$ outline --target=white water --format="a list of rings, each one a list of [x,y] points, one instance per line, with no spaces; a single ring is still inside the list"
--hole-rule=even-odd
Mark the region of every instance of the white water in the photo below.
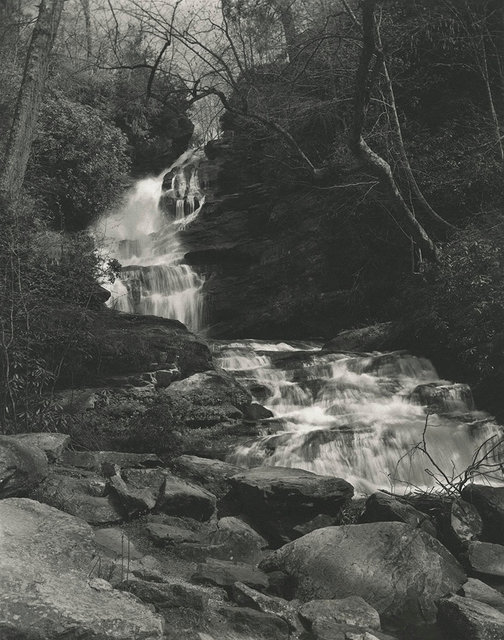
[[[120,277],[112,284],[106,285],[111,293],[108,305],[121,311],[177,319],[195,332],[203,327],[203,299],[201,291],[204,280],[189,266],[183,263],[184,251],[178,236],[178,230],[195,219],[204,203],[204,197],[200,192],[196,168],[198,157],[191,151],[185,153],[168,169],[156,177],[150,177],[138,181],[126,196],[122,206],[100,222],[95,232],[107,258],[116,258],[122,265]],[[163,180],[172,171],[171,189],[163,191]]]
[[[441,477],[440,470],[416,447],[423,439],[428,410],[410,395],[419,384],[441,383],[430,361],[403,353],[358,355],[354,354],[324,354],[319,352],[320,345],[287,343],[273,344],[246,341],[229,343],[215,343],[214,349],[217,360],[222,367],[235,375],[249,388],[256,399],[271,410],[276,417],[263,423],[266,435],[239,448],[231,458],[232,462],[247,466],[268,465],[303,468],[321,474],[343,477],[354,485],[359,492],[368,492],[380,488],[397,491],[437,486],[431,474]],[[452,480],[469,465],[477,448],[488,439],[493,443],[502,435],[501,429],[488,415],[473,410],[472,399],[463,385],[455,385],[446,389],[442,414],[429,414],[424,442],[436,465]]]

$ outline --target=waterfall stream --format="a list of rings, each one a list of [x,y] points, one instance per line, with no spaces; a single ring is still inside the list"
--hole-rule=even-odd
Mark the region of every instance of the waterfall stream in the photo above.
[[[502,428],[487,414],[475,410],[469,387],[441,381],[429,360],[400,352],[379,354],[325,353],[316,342],[270,342],[245,340],[238,342],[214,342],[212,346],[217,364],[238,378],[251,392],[255,399],[273,412],[274,418],[262,421],[263,435],[236,450],[231,460],[244,466],[271,465],[303,468],[320,474],[342,476],[363,493],[382,487],[395,491],[436,486],[434,478],[446,473],[445,484],[469,466],[475,455],[484,456],[502,436]],[[116,257],[122,265],[120,276],[111,287],[110,306],[123,311],[178,319],[195,332],[203,329],[203,278],[183,262],[184,252],[177,230],[197,219],[205,199],[198,181],[198,154],[191,151],[184,154],[168,169],[158,176],[139,180],[127,195],[122,206],[101,222],[96,231],[108,257]],[[499,447],[488,456],[487,472],[495,471],[501,451]]]
[[[138,181],[126,196],[122,206],[98,223],[96,234],[107,258],[116,258],[122,265],[120,275],[113,284],[107,286],[112,294],[108,302],[111,307],[121,311],[177,319],[195,332],[203,328],[203,298],[201,292],[204,279],[189,266],[183,263],[184,251],[178,236],[178,230],[195,219],[204,204],[204,197],[199,188],[197,169],[198,155],[191,151],[182,155],[173,165],[156,177],[149,177]],[[170,188],[163,188],[168,181]]]
[[[502,437],[502,430],[489,415],[475,410],[469,388],[465,385],[448,383],[440,380],[433,366],[428,360],[400,352],[380,354],[324,353],[316,343],[272,343],[244,341],[214,344],[215,357],[221,367],[239,378],[256,399],[272,411],[275,417],[263,423],[265,435],[238,448],[230,461],[245,466],[269,465],[301,468],[321,474],[339,476],[352,483],[359,492],[367,492],[380,488],[397,491],[436,486],[432,474],[442,479],[440,469],[451,479],[467,468],[480,446],[480,458]],[[488,464],[493,465],[499,462],[500,449],[489,456]],[[431,461],[420,449],[424,441]]]

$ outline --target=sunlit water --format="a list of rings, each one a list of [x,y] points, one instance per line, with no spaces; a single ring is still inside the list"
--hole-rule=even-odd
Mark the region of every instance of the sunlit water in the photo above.
[[[120,276],[114,283],[104,285],[112,292],[108,305],[120,311],[177,319],[194,331],[202,330],[203,321],[203,297],[201,291],[204,281],[189,265],[183,263],[184,251],[177,232],[196,218],[204,203],[204,197],[200,192],[193,152],[186,152],[168,169],[158,176],[139,180],[125,197],[123,204],[119,209],[100,221],[95,232],[106,258],[116,258],[122,265]],[[171,177],[171,189],[162,189],[168,173]]]
[[[398,352],[389,354],[324,354],[317,343],[272,343],[245,341],[229,343],[214,343],[214,350],[217,362],[250,389],[256,400],[271,410],[275,417],[263,423],[265,435],[239,447],[230,461],[246,466],[267,465],[302,468],[321,474],[343,477],[354,485],[358,492],[368,492],[380,488],[397,491],[438,486],[434,477],[447,484],[441,472],[445,473],[449,481],[458,481],[458,476],[471,462],[476,451],[483,444],[480,457],[501,437],[501,428],[486,414],[474,410],[470,393],[465,385],[448,386],[444,391],[441,406],[432,415],[414,391],[418,386],[431,383],[442,384],[429,360]],[[495,464],[499,451],[489,457],[489,464]],[[424,442],[432,461],[420,450]]]

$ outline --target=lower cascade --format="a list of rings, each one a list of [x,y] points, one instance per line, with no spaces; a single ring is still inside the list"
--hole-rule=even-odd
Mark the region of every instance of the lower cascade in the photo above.
[[[264,435],[238,448],[229,461],[248,467],[266,465],[301,468],[323,475],[339,476],[346,479],[362,492],[383,488],[396,492],[438,486],[435,477],[447,486],[475,460],[484,460],[485,481],[491,480],[492,470],[498,471],[499,455],[494,446],[502,435],[502,430],[490,416],[475,409],[468,386],[441,381],[430,361],[403,352],[360,354],[323,352],[317,343],[275,343],[247,340],[240,342],[214,343],[214,353],[221,367],[235,376],[250,390],[255,399],[273,412],[274,417],[264,421]],[[475,481],[482,481],[475,473]]]
[[[201,331],[203,323],[203,297],[201,291],[204,280],[188,265],[183,263],[184,252],[178,236],[179,229],[195,219],[204,203],[204,197],[200,192],[195,165],[198,159],[195,152],[189,151],[184,154],[168,169],[156,177],[149,177],[138,181],[127,195],[122,206],[100,222],[95,232],[107,258],[116,258],[122,265],[120,275],[112,285],[107,285],[111,294],[108,304],[117,310],[144,315],[155,315],[179,320],[193,331]],[[170,189],[163,188],[168,183]]]

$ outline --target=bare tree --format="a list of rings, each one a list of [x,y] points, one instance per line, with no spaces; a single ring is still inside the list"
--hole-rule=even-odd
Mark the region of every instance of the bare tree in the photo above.
[[[22,82],[19,92],[4,163],[0,175],[0,198],[4,206],[9,207],[17,201],[21,190],[32,145],[34,133],[49,65],[50,56],[60,20],[65,0],[41,0],[37,21],[34,28],[27,55]]]

